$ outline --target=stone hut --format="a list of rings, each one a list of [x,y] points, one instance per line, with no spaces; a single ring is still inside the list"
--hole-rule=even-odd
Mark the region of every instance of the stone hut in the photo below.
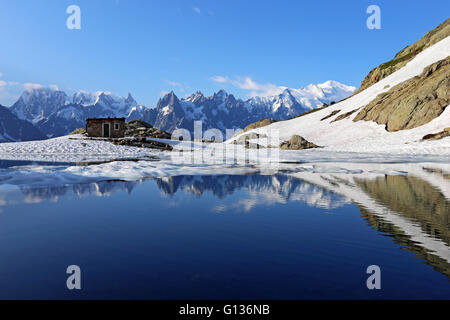
[[[125,118],[87,118],[86,121],[86,131],[88,136],[91,137],[120,138],[123,138],[125,135]]]

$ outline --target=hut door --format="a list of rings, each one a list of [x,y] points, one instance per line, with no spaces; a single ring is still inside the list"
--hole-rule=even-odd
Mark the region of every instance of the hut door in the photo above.
[[[110,124],[106,123],[104,123],[103,126],[103,137],[110,137]]]

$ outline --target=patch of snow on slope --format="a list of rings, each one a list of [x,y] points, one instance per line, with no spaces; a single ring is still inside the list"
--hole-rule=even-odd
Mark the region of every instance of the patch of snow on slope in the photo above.
[[[358,152],[382,152],[386,153],[393,152],[405,153],[406,152],[423,153],[450,154],[450,138],[435,141],[419,142],[424,135],[441,131],[445,128],[450,126],[450,108],[446,109],[440,116],[429,123],[413,129],[394,132],[387,132],[383,125],[379,125],[372,121],[363,121],[353,122],[352,119],[356,116],[357,111],[347,119],[331,123],[335,116],[323,121],[320,120],[335,110],[341,110],[338,114],[343,114],[365,106],[379,94],[400,83],[420,74],[425,67],[448,56],[450,51],[450,37],[447,37],[419,54],[404,67],[358,94],[332,106],[305,116],[286,121],[282,121],[251,131],[270,135],[270,130],[278,130],[280,137],[280,142],[288,140],[294,134],[302,136],[309,141],[333,151]],[[230,142],[239,137],[234,137]]]

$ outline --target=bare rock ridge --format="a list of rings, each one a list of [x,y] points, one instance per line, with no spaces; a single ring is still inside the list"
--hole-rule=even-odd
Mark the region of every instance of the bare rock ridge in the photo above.
[[[250,124],[247,126],[242,130],[236,133],[234,136],[236,136],[248,131],[251,130],[266,126],[273,123],[277,122],[278,121],[271,118],[266,118],[264,119],[263,119],[254,123]]]
[[[335,122],[341,120],[342,120],[349,117],[354,113],[360,109],[361,108],[357,108],[357,109],[352,110],[343,114],[338,116],[332,121],[330,122]]]
[[[396,54],[392,60],[382,64],[376,68],[372,69],[362,82],[360,88],[353,94],[356,94],[364,90],[403,67],[418,54],[424,50],[450,35],[450,19],[447,19],[437,27],[427,33],[420,39],[412,45],[408,46]]]
[[[374,121],[379,124],[386,124],[386,130],[391,132],[418,127],[429,122],[440,115],[450,103],[450,56],[445,59],[436,62],[425,68],[421,74],[413,78],[403,82],[393,87],[388,91],[379,95],[361,110],[352,121],[366,120],[364,121]]]

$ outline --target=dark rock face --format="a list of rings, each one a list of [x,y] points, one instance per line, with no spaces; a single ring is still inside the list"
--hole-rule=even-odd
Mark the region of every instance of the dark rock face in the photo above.
[[[283,150],[299,150],[315,148],[320,148],[320,147],[308,141],[302,137],[297,135],[293,135],[290,139],[289,141],[283,142],[280,144],[279,148]]]
[[[388,91],[379,95],[361,110],[352,121],[374,121],[379,124],[385,124],[388,132],[414,128],[420,126],[429,122],[440,115],[450,103],[450,56],[445,59],[439,61],[425,68],[420,75],[396,85]]]
[[[28,121],[22,120],[15,115],[6,107],[0,105],[0,142],[26,141],[47,139],[46,137],[41,131]]]
[[[429,47],[450,35],[450,19],[447,19],[437,27],[426,34],[416,42],[397,53],[394,59],[379,66],[371,70],[362,82],[360,87],[355,94],[367,88],[388,76],[404,66],[418,54]]]

